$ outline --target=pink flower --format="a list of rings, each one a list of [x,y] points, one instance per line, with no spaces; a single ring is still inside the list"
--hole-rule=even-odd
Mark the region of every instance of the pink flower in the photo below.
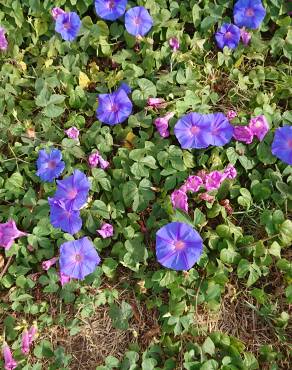
[[[56,20],[58,16],[65,13],[65,11],[58,7],[54,7],[51,11],[52,16],[54,20]]]
[[[89,157],[88,159],[89,165],[93,168],[97,167],[99,163],[100,159],[100,155],[99,152],[95,151],[97,152],[92,153]]]
[[[109,167],[109,162],[105,160],[100,156],[99,159],[99,164],[101,169],[105,169]]]
[[[208,173],[204,170],[200,170],[197,174],[197,176],[201,178],[203,182],[205,182],[207,174]]]
[[[169,39],[169,46],[174,50],[172,51],[177,51],[180,47],[180,45],[179,40],[175,37],[173,37]]]
[[[245,30],[245,28],[241,28],[240,33],[241,39],[244,45],[246,46],[248,45],[250,41],[252,36],[251,35],[248,31]]]
[[[164,108],[166,105],[166,103],[164,99],[162,98],[148,98],[147,105],[148,103],[148,106],[155,108]]]
[[[155,119],[154,123],[156,127],[159,132],[160,136],[164,137],[168,137],[169,135],[168,127],[169,121],[174,115],[174,114],[175,113],[171,112],[166,115],[166,116]]]
[[[269,130],[269,125],[265,116],[264,115],[260,115],[256,117],[251,119],[249,125],[249,127],[254,135],[261,141],[263,140]]]
[[[225,177],[221,172],[217,171],[213,171],[206,176],[205,183],[206,190],[209,191],[218,189],[223,181],[224,181]]]
[[[79,136],[79,130],[74,126],[66,130],[65,131],[65,132],[70,139],[72,139],[77,140]]]
[[[30,347],[29,338],[29,334],[27,330],[24,330],[22,334],[21,348],[21,352],[25,355],[27,355],[29,352]]]
[[[27,234],[18,230],[16,224],[14,220],[9,220],[8,222],[0,224],[0,246],[5,248],[5,250],[9,250],[10,248],[13,244],[15,239],[19,238],[23,236],[26,236]]]
[[[13,370],[17,367],[17,363],[12,356],[12,354],[9,346],[5,343],[4,344],[3,349],[4,365],[4,369],[7,370]]]
[[[100,230],[97,230],[97,231],[102,237],[103,238],[107,238],[113,236],[113,226],[110,224],[106,223],[104,224],[103,224]]]
[[[188,212],[188,199],[186,193],[180,190],[175,190],[171,195],[171,200],[173,207],[177,209],[181,209],[185,211],[186,212]]]
[[[247,143],[245,144],[249,144],[252,143],[254,134],[253,133],[249,126],[236,126],[235,128],[234,126],[234,131],[233,136],[237,141],[241,141]]]
[[[237,171],[233,165],[231,164],[230,164],[225,168],[224,173],[224,174],[226,178],[232,180],[230,179],[234,179],[237,175]]]
[[[0,50],[5,51],[7,50],[8,46],[8,42],[5,35],[5,29],[1,27],[0,28]]]
[[[202,193],[198,195],[199,199],[207,201],[208,203],[212,203],[215,199],[215,197],[211,195],[210,195],[207,193]]]
[[[29,340],[29,345],[33,344],[32,343],[35,339],[35,337],[37,333],[37,327],[34,325],[32,325],[28,332]]]
[[[197,192],[200,188],[203,183],[203,180],[198,176],[189,176],[187,180],[186,181],[186,187],[188,191]]]
[[[237,118],[237,113],[235,111],[231,110],[229,112],[228,110],[226,117],[227,115],[228,120],[231,120],[235,118],[236,116]]]
[[[61,272],[59,272],[59,277],[61,285],[62,286],[63,286],[71,281],[71,280],[70,276],[67,275]]]
[[[42,264],[42,269],[47,271],[51,267],[56,263],[58,259],[57,257],[54,257],[48,260],[43,261]]]

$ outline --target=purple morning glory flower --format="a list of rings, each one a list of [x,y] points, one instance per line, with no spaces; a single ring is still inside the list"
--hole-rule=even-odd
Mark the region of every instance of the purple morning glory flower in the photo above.
[[[285,163],[292,165],[292,126],[283,126],[285,127],[280,127],[276,129],[274,139],[272,145],[272,154],[281,160]]]
[[[187,214],[188,210],[188,199],[187,195],[184,191],[180,190],[175,190],[171,195],[171,201],[173,208],[177,209],[181,209],[185,211]]]
[[[169,39],[169,45],[172,49],[174,52],[178,50],[180,48],[180,44],[178,39],[175,37],[173,37]]]
[[[210,123],[204,118],[206,117],[198,113],[188,113],[179,119],[174,128],[174,133],[183,149],[194,148],[199,149],[208,147],[211,140]]]
[[[247,46],[249,43],[251,39],[252,35],[248,31],[247,32],[243,26],[240,31],[241,39],[244,45]]]
[[[236,26],[232,24],[230,24],[224,23],[218,31],[216,32],[215,37],[217,44],[217,46],[221,49],[222,49],[226,46],[231,49],[235,49],[238,45],[240,40],[240,29]]]
[[[77,36],[81,26],[81,22],[79,17],[77,13],[73,12],[72,12],[65,13],[57,15],[55,26],[55,31],[61,34],[62,38],[67,41],[73,41]]]
[[[82,208],[87,201],[89,191],[90,187],[90,184],[85,174],[79,170],[75,170],[72,175],[62,180],[57,181],[57,189],[54,197],[56,200],[60,200],[66,203],[66,209],[78,210]]]
[[[128,33],[134,36],[143,36],[147,34],[149,32],[153,25],[153,20],[146,8],[145,8],[141,6],[131,8],[126,12],[125,17],[125,26]]]
[[[18,365],[16,361],[13,357],[10,347],[8,346],[6,342],[4,342],[3,349],[2,349],[4,360],[4,369],[7,370],[14,370],[17,366]]]
[[[39,151],[39,155],[37,161],[37,170],[36,174],[44,181],[51,182],[56,178],[60,176],[63,171],[65,167],[65,163],[62,160],[62,152],[56,149],[51,149],[50,153],[43,149]]]
[[[251,144],[253,140],[254,134],[249,126],[235,126],[234,129],[233,136],[235,140],[239,141],[244,142],[247,144]]]
[[[266,11],[262,4],[262,0],[238,0],[234,6],[234,21],[237,26],[242,27],[246,27],[252,29],[257,29],[260,25],[265,17]]]
[[[98,99],[98,107],[96,113],[97,119],[104,123],[111,125],[115,125],[123,122],[129,117],[132,112],[133,105],[127,94],[124,89],[119,88],[116,92],[109,94],[99,94]]]
[[[53,198],[47,198],[50,206],[50,221],[53,227],[58,228],[72,235],[80,231],[82,227],[82,220],[80,216],[80,211],[67,208],[67,206],[64,201]]]
[[[156,234],[156,254],[158,262],[165,267],[167,267],[176,270],[189,270],[199,259],[203,250],[203,242],[198,232],[193,229],[190,225],[178,222],[172,222],[159,229]]]
[[[107,20],[113,21],[117,19],[123,15],[125,13],[127,4],[127,0],[95,0],[95,7],[97,15],[101,18]]]
[[[8,42],[5,35],[5,29],[2,27],[0,27],[0,50],[2,51],[6,51],[8,47]]]
[[[14,220],[10,220],[5,223],[0,223],[0,247],[4,247],[6,249],[4,250],[9,250],[13,244],[15,239],[28,235],[26,233],[19,230],[18,229]]]
[[[114,230],[112,225],[107,223],[106,223],[102,225],[101,229],[97,230],[97,231],[101,236],[103,238],[108,238],[112,236],[113,236]]]
[[[262,141],[268,132],[270,128],[267,120],[265,116],[264,115],[260,115],[256,117],[251,119],[249,125],[249,127],[255,136],[260,140],[258,141]]]
[[[59,259],[61,273],[66,275],[70,277],[82,280],[88,275],[92,273],[100,262],[100,257],[95,249],[93,243],[86,237],[73,241],[63,243],[60,247],[60,261]]]
[[[210,122],[211,139],[209,142],[210,145],[217,146],[222,146],[230,142],[232,138],[233,134],[233,127],[229,122],[226,116],[222,113],[213,113],[215,114],[210,114],[206,115],[206,120]]]
[[[121,89],[125,91],[127,95],[131,94],[132,90],[131,88],[127,83],[123,82],[122,82],[119,87],[119,89]]]

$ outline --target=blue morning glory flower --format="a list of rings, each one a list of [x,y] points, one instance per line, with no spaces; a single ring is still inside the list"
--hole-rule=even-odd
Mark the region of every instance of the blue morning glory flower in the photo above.
[[[90,187],[90,184],[85,174],[79,170],[75,170],[72,175],[62,180],[57,181],[57,189],[54,198],[63,201],[66,205],[66,209],[79,210],[84,206],[87,201],[89,191]]]
[[[119,87],[119,89],[121,89],[125,91],[127,95],[131,94],[132,90],[131,88],[127,83],[123,82],[122,82]]]
[[[65,232],[72,234],[72,235],[80,231],[82,227],[82,220],[80,216],[80,211],[76,210],[69,209],[64,201],[53,198],[47,198],[50,206],[50,221],[53,227],[58,228]]]
[[[285,127],[280,127],[276,129],[274,139],[272,145],[272,154],[281,160],[285,163],[292,165],[292,126],[283,126]]]
[[[156,234],[156,254],[158,262],[165,267],[176,270],[188,270],[193,267],[195,263],[199,260],[203,250],[203,241],[199,233],[188,224],[177,222],[172,222],[159,229]]]
[[[65,274],[70,277],[82,280],[88,275],[92,273],[97,267],[101,260],[91,241],[87,237],[83,237],[83,238],[76,240],[63,243],[60,247],[60,257],[59,261],[61,273]]]
[[[96,113],[97,118],[102,122],[111,125],[115,125],[123,122],[129,117],[132,112],[133,105],[127,94],[123,88],[119,88],[116,92],[109,94],[100,94],[98,97],[98,107]]]
[[[67,12],[69,13],[64,13],[59,15],[56,19],[55,27],[55,31],[61,34],[62,38],[67,41],[73,41],[77,36],[81,26],[81,22],[79,17],[77,13],[73,12]]]
[[[43,149],[39,151],[39,155],[37,161],[37,170],[36,174],[44,181],[51,182],[56,178],[61,175],[65,167],[65,163],[62,160],[62,152],[56,149],[51,149],[49,153],[44,149]]]
[[[147,34],[149,32],[153,25],[153,20],[146,8],[145,8],[141,6],[131,8],[126,12],[125,17],[125,26],[128,33],[134,36],[143,36]]]
[[[239,27],[235,26],[236,25],[224,23],[217,32],[216,31],[215,37],[217,44],[218,47],[222,49],[226,46],[231,49],[235,49],[238,45],[240,40],[240,31]]]
[[[204,115],[197,113],[188,113],[180,118],[177,122],[174,128],[174,133],[183,149],[194,148],[199,149],[208,147],[211,140],[210,124]]]
[[[210,139],[209,144],[215,146],[222,146],[230,142],[232,138],[234,129],[233,128],[233,127],[229,122],[226,116],[222,113],[213,113],[215,114],[210,114],[206,115],[205,119],[210,122],[210,127],[211,135]]]
[[[237,26],[242,27],[246,27],[252,29],[257,29],[260,25],[265,17],[266,11],[262,4],[261,0],[238,0],[234,6],[234,21]]]
[[[113,21],[117,19],[123,15],[125,13],[127,4],[127,0],[95,0],[95,7],[97,15],[101,18],[107,20]]]

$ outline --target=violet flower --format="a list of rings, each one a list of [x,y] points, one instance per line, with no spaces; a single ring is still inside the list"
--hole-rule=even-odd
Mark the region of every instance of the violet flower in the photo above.
[[[269,130],[269,125],[267,120],[265,116],[264,115],[260,115],[256,117],[251,119],[249,124],[249,128],[250,128],[254,136],[255,136],[261,141],[263,140]]]
[[[234,129],[233,137],[238,141],[244,142],[247,144],[248,144],[252,143],[254,134],[253,133],[249,126],[235,126]]]
[[[169,120],[175,115],[173,114],[175,113],[171,112],[166,115],[166,116],[155,119],[154,123],[160,135],[160,136],[164,138],[169,136],[168,126],[169,122]]]
[[[17,363],[15,359],[14,359],[12,355],[11,350],[7,343],[4,343],[3,349],[4,365],[4,369],[7,370],[13,370],[17,367]]]
[[[74,140],[78,140],[78,138],[80,133],[78,129],[74,126],[66,130],[65,131],[65,132],[69,138]]]
[[[175,190],[171,195],[171,201],[173,208],[177,209],[181,209],[185,211],[187,214],[188,210],[188,201],[187,194],[180,190]]]
[[[54,257],[48,260],[43,261],[42,264],[42,269],[47,271],[48,270],[56,263],[58,259],[57,257]]]
[[[97,230],[97,231],[101,236],[103,238],[108,238],[112,236],[113,236],[113,226],[110,224],[106,223],[102,225],[101,229]]]
[[[9,220],[8,222],[0,224],[0,247],[4,247],[6,249],[4,250],[9,250],[13,244],[15,239],[28,235],[26,233],[19,230],[17,228],[16,224],[14,220]]]

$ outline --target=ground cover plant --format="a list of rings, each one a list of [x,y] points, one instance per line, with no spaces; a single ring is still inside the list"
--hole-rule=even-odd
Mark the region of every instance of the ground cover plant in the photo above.
[[[0,285],[1,369],[94,369],[98,370],[211,369],[288,369],[290,365],[291,341],[290,309],[292,301],[291,279],[292,209],[292,53],[291,2],[280,0],[191,0],[187,1],[159,0],[55,0],[0,0]]]

